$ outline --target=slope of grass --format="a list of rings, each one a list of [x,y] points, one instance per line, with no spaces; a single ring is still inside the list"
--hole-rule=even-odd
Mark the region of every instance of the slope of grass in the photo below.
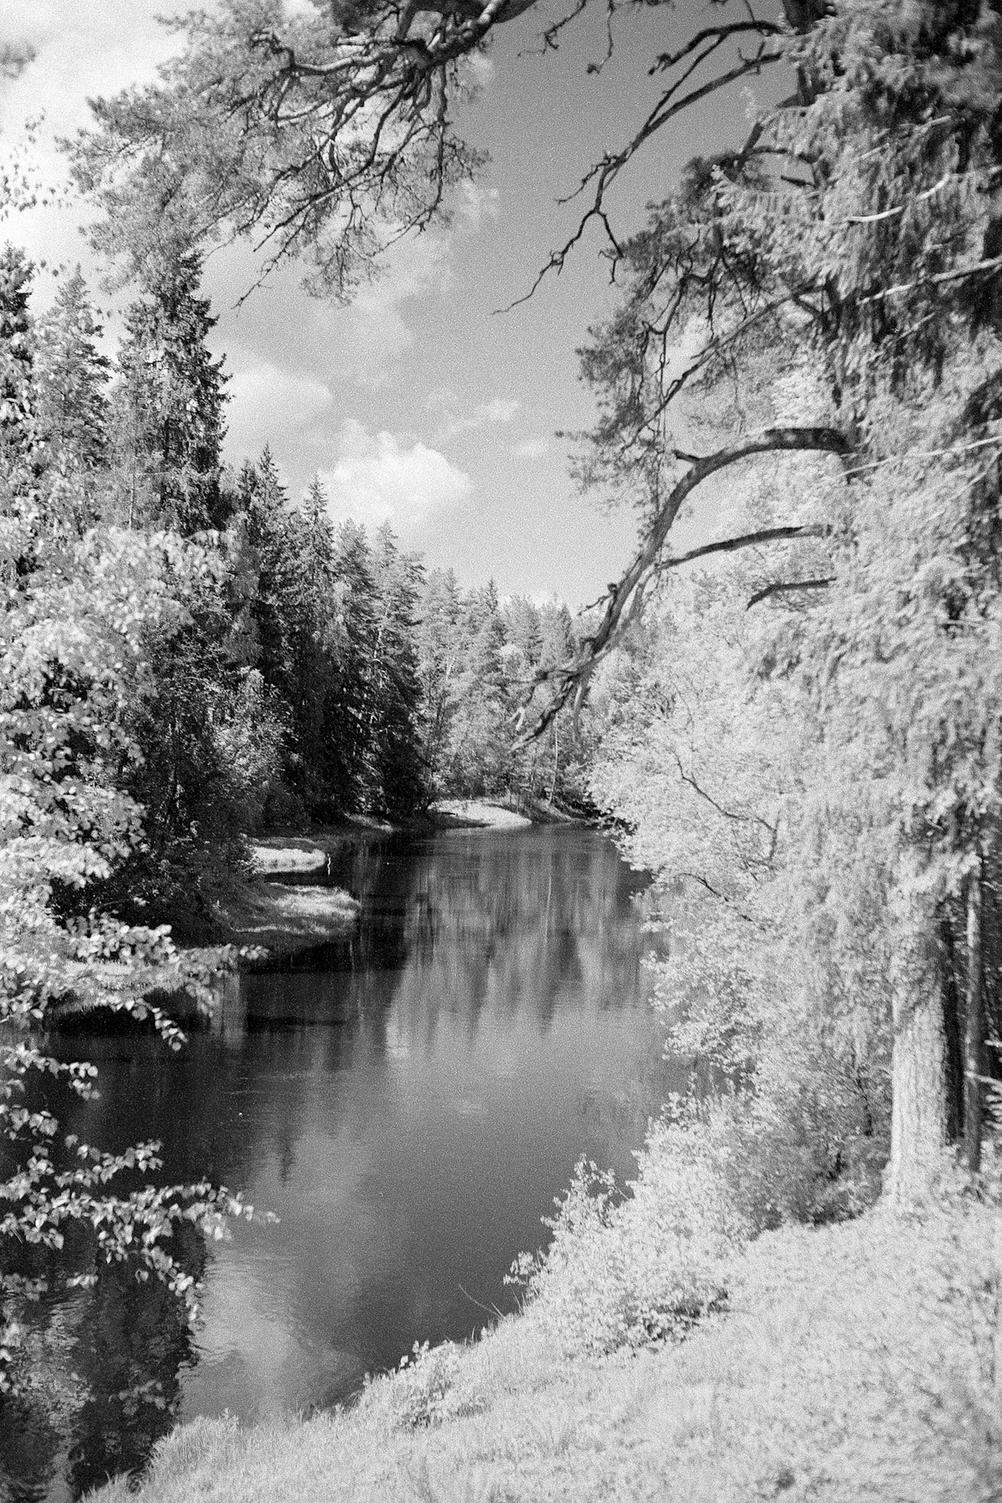
[[[419,1500],[423,1503],[525,1503],[611,1499],[722,1503],[774,1498],[849,1503],[984,1503],[1002,1496],[994,1343],[997,1309],[994,1212],[972,1198],[957,1196],[908,1217],[880,1208],[851,1223],[820,1229],[794,1228],[765,1234],[734,1260],[727,1309],[704,1319],[684,1341],[593,1356],[569,1356],[541,1298],[466,1350],[449,1345],[419,1354],[398,1373],[374,1382],[354,1409],[309,1421],[240,1429],[229,1421],[197,1421],[165,1441],[140,1492],[141,1503],[314,1503]],[[102,1503],[125,1503],[131,1496],[123,1478],[97,1494]]]

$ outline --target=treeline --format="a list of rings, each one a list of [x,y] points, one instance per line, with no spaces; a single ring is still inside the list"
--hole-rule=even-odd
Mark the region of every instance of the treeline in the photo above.
[[[554,799],[573,785],[575,769],[554,733],[528,750],[514,751],[518,715],[539,672],[574,655],[574,628],[566,606],[500,598],[494,584],[463,591],[452,572],[429,568],[384,525],[372,537],[351,520],[336,526],[319,478],[300,503],[287,495],[269,448],[235,472],[222,463],[227,377],[207,346],[214,320],[199,290],[200,264],[192,254],[166,258],[129,309],[116,361],[102,353],[101,326],[79,270],[63,282],[51,310],[35,320],[29,309],[32,268],[22,253],[9,247],[0,256],[0,343],[3,362],[0,426],[8,476],[21,476],[15,513],[30,493],[29,554],[14,564],[13,592],[33,591],[46,564],[35,543],[59,538],[91,555],[91,600],[122,569],[135,587],[139,639],[121,691],[121,744],[100,769],[108,797],[122,795],[135,804],[142,834],[100,879],[68,886],[62,898],[134,916],[137,908],[198,927],[215,892],[242,860],[244,833],[362,814],[405,821],[445,794]],[[39,670],[57,680],[64,672],[54,651]],[[72,775],[75,751],[68,745],[58,776]],[[97,741],[112,734],[89,712]],[[63,683],[64,709],[70,709],[74,686]]]

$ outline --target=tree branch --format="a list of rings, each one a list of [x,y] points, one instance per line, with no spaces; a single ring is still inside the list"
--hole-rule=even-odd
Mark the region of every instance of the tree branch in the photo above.
[[[657,575],[700,558],[721,553],[727,553],[773,541],[790,540],[800,537],[821,537],[826,530],[817,524],[782,526],[760,530],[702,545],[684,554],[662,560],[654,566],[653,573]]]
[[[843,456],[849,452],[849,443],[842,433],[830,427],[780,427],[748,437],[696,461],[687,474],[674,485],[649,530],[646,541],[609,595],[603,615],[592,637],[586,638],[577,661],[540,674],[536,683],[550,681],[556,685],[551,701],[527,733],[520,734],[517,745],[524,745],[544,731],[573,694],[580,701],[595,666],[618,640],[627,626],[642,611],[645,589],[658,570],[660,552],[684,502],[706,479],[728,467],[761,453],[822,452]]]
[[[817,590],[827,588],[834,580],[835,576],[830,576],[798,581],[780,582],[773,583],[754,593],[747,602],[746,610],[772,596],[785,593],[790,593],[805,590]]]

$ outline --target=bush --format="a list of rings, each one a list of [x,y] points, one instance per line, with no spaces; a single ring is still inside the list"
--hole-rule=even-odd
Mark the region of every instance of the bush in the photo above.
[[[630,1197],[618,1194],[613,1176],[582,1160],[552,1222],[553,1238],[549,1251],[537,1259],[521,1258],[513,1267],[509,1280],[525,1287],[535,1314],[559,1349],[568,1354],[598,1354],[684,1335],[698,1319],[726,1304],[730,1268],[752,1229],[733,1198],[723,1158],[728,1144],[718,1125],[723,1106],[701,1117],[694,1107],[674,1103],[650,1130]]]

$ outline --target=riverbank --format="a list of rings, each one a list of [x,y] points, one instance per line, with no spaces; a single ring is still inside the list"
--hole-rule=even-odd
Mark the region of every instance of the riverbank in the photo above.
[[[356,1408],[306,1421],[272,1422],[242,1430],[228,1420],[196,1421],[165,1441],[138,1496],[145,1503],[325,1503],[342,1496],[363,1503],[420,1498],[442,1503],[491,1499],[514,1503],[602,1499],[724,1503],[781,1497],[803,1503],[981,1503],[998,1495],[1002,1472],[992,1354],[998,1291],[991,1259],[995,1218],[985,1206],[957,1199],[906,1217],[880,1208],[852,1222],[820,1229],[792,1228],[760,1236],[734,1263],[726,1312],[706,1320],[682,1343],[569,1360],[535,1305],[466,1348],[443,1346],[371,1385]],[[123,1479],[94,1495],[102,1503],[129,1503],[133,1496]]]
[[[362,837],[393,833],[399,828],[383,822],[358,819],[340,826],[262,835],[250,844],[252,877],[216,908],[219,941],[257,952],[255,963],[335,939],[351,932],[357,920],[359,903],[352,893],[327,881],[311,883],[308,878],[329,876],[332,856]],[[550,805],[533,804],[527,814],[501,802],[482,799],[442,799],[430,805],[426,818],[407,828],[417,831],[459,828],[517,830],[539,823],[574,823],[571,818]]]

